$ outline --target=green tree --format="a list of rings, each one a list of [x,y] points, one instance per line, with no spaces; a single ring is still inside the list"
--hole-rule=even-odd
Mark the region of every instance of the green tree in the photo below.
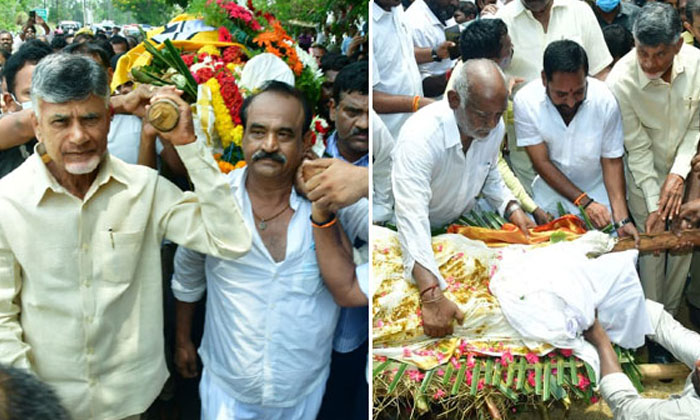
[[[133,23],[148,24],[158,26],[165,24],[178,12],[174,1],[170,0],[112,0],[112,4],[119,10],[126,12],[130,12],[131,16],[137,21]]]
[[[336,18],[331,28],[332,32],[339,35],[346,31],[347,27],[351,24],[360,21],[367,21],[369,1],[365,0],[291,0],[281,1],[253,0],[253,6],[261,10],[271,12],[282,22],[287,24],[291,21],[299,21],[319,25],[327,21],[328,16],[331,14]]]

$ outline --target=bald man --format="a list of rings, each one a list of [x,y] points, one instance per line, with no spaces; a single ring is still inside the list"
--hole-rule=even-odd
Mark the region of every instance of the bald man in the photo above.
[[[505,130],[501,117],[507,106],[507,88],[503,73],[493,61],[486,59],[468,60],[454,76],[454,86],[446,92],[447,100],[434,103],[420,110],[408,119],[399,133],[395,151],[392,175],[397,225],[404,258],[405,275],[417,283],[420,293],[424,331],[427,335],[436,337],[452,334],[452,319],[462,321],[463,315],[455,304],[443,296],[442,291],[446,286],[434,257],[431,244],[431,229],[441,227],[453,221],[474,207],[477,195],[483,195],[492,207],[523,230],[534,225],[519,206],[517,201],[504,184],[497,168],[497,155]]]

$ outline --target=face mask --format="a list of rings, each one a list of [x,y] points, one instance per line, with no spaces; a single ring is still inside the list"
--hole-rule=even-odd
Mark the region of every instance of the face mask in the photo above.
[[[596,0],[596,4],[603,12],[608,13],[612,11],[619,5],[620,1],[621,0]]]
[[[31,100],[26,102],[19,102],[19,101],[12,93],[11,96],[14,102],[22,107],[22,110],[31,109],[33,108]]]

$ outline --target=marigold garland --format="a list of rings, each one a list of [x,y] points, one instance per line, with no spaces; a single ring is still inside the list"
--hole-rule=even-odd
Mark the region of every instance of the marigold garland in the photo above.
[[[221,88],[218,79],[212,76],[205,84],[210,88],[212,96],[212,104],[215,116],[215,127],[221,140],[222,145],[225,150],[232,142],[240,147],[243,134],[243,128],[241,124],[235,125],[231,117],[229,110],[226,105],[221,93]]]
[[[293,45],[294,41],[283,28],[278,20],[274,20],[270,22],[273,29],[272,31],[261,33],[252,40],[261,47],[265,47],[266,51],[275,55],[286,61],[288,65],[297,76],[301,75],[303,68],[303,64],[300,60]]]

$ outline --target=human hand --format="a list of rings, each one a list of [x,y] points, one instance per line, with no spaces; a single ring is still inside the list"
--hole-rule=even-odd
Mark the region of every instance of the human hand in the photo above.
[[[700,178],[700,154],[696,154],[691,161],[692,171],[695,172]]]
[[[341,208],[349,206],[368,194],[368,168],[359,167],[338,159],[316,159],[318,160],[305,161],[302,168],[306,182],[304,187],[308,199],[324,208],[328,208],[332,212],[336,212]],[[306,173],[316,172],[307,178]]]
[[[680,219],[680,224],[678,227],[681,229],[687,229],[697,225],[700,220],[700,199],[696,199],[688,202],[682,205],[679,213],[676,219]]]
[[[419,100],[418,105],[418,109],[420,109],[436,101],[434,99],[425,97],[421,97]]]
[[[464,315],[454,302],[446,298],[439,289],[434,289],[433,293],[428,293],[422,298],[431,303],[421,303],[421,314],[423,322],[423,327],[425,334],[431,337],[441,337],[453,333],[453,319],[456,319],[460,325],[464,319]]]
[[[307,191],[305,187],[304,170],[304,162],[319,159],[318,155],[310,149],[305,151],[304,156],[302,162],[299,166],[295,175],[294,186],[297,194],[307,199]],[[320,168],[318,171],[320,172]],[[316,169],[313,170],[316,171]]]
[[[169,142],[174,145],[182,145],[189,144],[197,140],[196,138],[190,105],[181,99],[182,90],[172,89],[159,89],[155,95],[150,100],[151,104],[161,100],[170,100],[178,107],[179,117],[177,124],[173,129],[166,132],[155,129],[158,136],[162,139]],[[146,110],[151,106],[149,105]]]
[[[198,372],[196,350],[191,340],[187,340],[186,342],[177,342],[175,347],[174,358],[174,363],[181,376],[185,378],[193,378],[197,376]]]
[[[609,225],[611,220],[611,216],[609,211],[607,207],[597,202],[593,201],[586,207],[584,211],[591,221],[595,228],[599,229],[604,228]]]
[[[627,223],[621,227],[617,229],[618,236],[621,238],[626,237],[631,237],[634,239],[636,248],[639,248],[640,243],[640,239],[639,234],[633,223]]]
[[[537,225],[543,225],[549,222],[554,219],[553,215],[550,214],[539,207],[537,207],[533,212],[532,214],[534,218]]]
[[[673,218],[679,213],[683,197],[684,178],[676,174],[668,174],[661,189],[660,197],[658,202],[660,215],[662,219]]]
[[[480,14],[481,16],[486,15],[496,15],[496,14],[498,10],[498,6],[495,4],[490,4],[488,5],[487,5],[482,9]]]
[[[442,59],[450,58],[449,57],[449,49],[454,47],[457,45],[453,42],[449,41],[444,41],[436,48],[436,52],[438,56]]]
[[[645,232],[648,234],[653,234],[663,232],[665,228],[664,223],[664,219],[660,217],[659,211],[654,211],[648,215],[647,219],[645,223]]]
[[[146,113],[146,108],[153,97],[159,94],[169,94],[179,92],[174,86],[167,86],[159,87],[147,84],[141,84],[123,96],[123,112],[127,114],[131,114],[143,119]]]
[[[527,237],[529,237],[529,229],[537,226],[534,221],[531,220],[521,208],[518,208],[512,212],[509,218],[511,223],[515,224],[525,235]]]
[[[597,318],[596,318],[592,326],[583,332],[584,338],[592,344],[596,348],[609,342],[609,338],[607,334],[601,325]]]
[[[509,98],[513,99],[514,94],[516,90],[520,88],[524,83],[526,81],[524,78],[518,77],[511,77],[508,82],[508,90]]]

